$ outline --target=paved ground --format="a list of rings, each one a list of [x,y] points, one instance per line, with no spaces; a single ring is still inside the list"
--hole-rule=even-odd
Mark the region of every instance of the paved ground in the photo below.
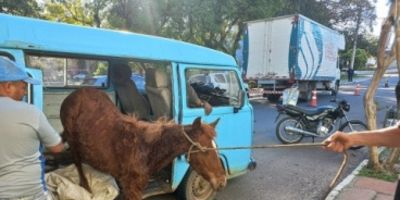
[[[393,200],[396,187],[396,182],[390,182],[376,179],[367,177],[356,176],[342,191],[334,200]]]

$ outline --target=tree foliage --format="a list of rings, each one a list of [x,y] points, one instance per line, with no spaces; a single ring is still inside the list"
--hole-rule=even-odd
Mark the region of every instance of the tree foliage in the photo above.
[[[233,53],[242,29],[244,20],[245,21],[269,17],[273,16],[282,5],[282,1],[266,0],[255,0],[251,1],[243,0],[204,0],[200,1],[196,0],[150,0],[146,1],[132,0],[114,1],[110,10],[109,23],[115,28],[120,28],[131,31],[151,34],[169,37],[194,43],[231,53]]]
[[[41,8],[35,0],[0,0],[0,9],[4,12],[28,16],[36,16],[55,21],[99,27],[104,27],[161,36],[185,41],[205,46],[232,54],[234,53],[245,27],[245,22],[260,19],[284,15],[300,14],[329,27],[345,27],[341,30],[346,33],[348,44],[353,43],[354,23],[356,19],[354,14],[358,9],[362,11],[361,29],[366,30],[375,18],[370,1],[360,0],[280,0],[144,0],[44,0]],[[368,44],[360,48],[369,47]],[[375,51],[366,50],[371,53]],[[368,43],[369,39],[364,41]]]
[[[366,50],[358,48],[356,49],[356,53],[354,67],[355,70],[364,69],[365,67],[369,56]],[[349,65],[352,55],[352,49],[348,49],[348,50],[344,52],[341,56],[341,58],[347,65],[346,67],[350,67],[348,65]]]
[[[44,6],[44,10],[42,14],[42,17],[48,20],[64,22],[72,24],[77,24],[89,26],[93,26],[100,27],[104,21],[105,17],[105,10],[110,0],[46,0]]]
[[[331,27],[335,24],[337,16],[336,10],[331,6],[331,0],[301,0],[303,1],[295,0],[287,0],[283,2],[282,8],[276,13],[276,16],[292,14],[301,14],[317,22],[326,26]]]
[[[375,8],[372,2],[367,0],[341,0],[337,1],[332,1],[333,6],[331,8],[336,7],[337,13],[338,14],[337,18],[338,22],[341,26],[345,27],[346,31],[353,33],[347,36],[352,39],[352,43],[347,43],[347,48],[351,44],[352,46],[352,55],[349,68],[354,68],[358,38],[360,32],[365,32],[365,30],[368,26],[372,31],[372,25],[376,17]],[[376,0],[372,1],[376,3]]]
[[[0,12],[5,13],[7,13],[17,15],[34,17],[38,17],[41,10],[36,0],[0,0]]]

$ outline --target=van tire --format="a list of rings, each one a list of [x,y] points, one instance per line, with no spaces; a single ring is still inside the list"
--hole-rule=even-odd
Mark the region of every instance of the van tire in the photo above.
[[[209,183],[194,170],[190,169],[186,174],[183,180],[176,191],[176,194],[177,200],[211,200],[215,198],[216,192]]]

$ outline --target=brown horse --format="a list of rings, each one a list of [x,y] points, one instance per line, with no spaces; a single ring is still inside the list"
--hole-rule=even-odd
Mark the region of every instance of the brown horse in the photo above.
[[[159,120],[153,123],[142,121],[132,117],[121,114],[106,94],[98,90],[90,88],[84,88],[73,92],[63,102],[61,108],[61,119],[64,129],[64,133],[69,144],[74,158],[74,162],[78,170],[82,186],[90,191],[87,181],[82,171],[82,161],[101,171],[112,175],[121,185],[124,199],[133,199],[137,200],[142,198],[142,192],[145,188],[151,175],[171,163],[176,156],[188,152],[194,141],[205,147],[213,147],[215,133],[214,129],[218,121],[209,125],[201,123],[201,119],[197,118],[192,125],[182,126],[171,121]],[[192,168],[208,181],[214,189],[220,189],[226,185],[226,174],[216,151],[206,151],[191,154],[189,162]]]

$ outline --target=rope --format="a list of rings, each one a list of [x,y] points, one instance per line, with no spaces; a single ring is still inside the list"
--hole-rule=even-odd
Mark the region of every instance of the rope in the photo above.
[[[205,151],[214,149],[215,148],[210,148],[204,147],[198,142],[194,142],[187,134],[183,129],[183,126],[182,128],[182,132],[185,137],[191,144],[187,153],[187,159],[186,159],[188,163],[190,161],[190,157],[191,153],[196,152],[205,152]],[[195,150],[194,152],[193,148],[196,147],[200,150]]]
[[[231,150],[250,149],[256,149],[273,148],[292,147],[312,147],[319,146],[321,147],[326,145],[323,143],[301,143],[299,144],[281,144],[263,145],[259,145],[236,147],[228,147],[214,148],[210,148],[206,147],[206,148],[203,147],[202,149],[198,150],[191,151],[191,153],[202,152],[203,152],[206,150]]]

